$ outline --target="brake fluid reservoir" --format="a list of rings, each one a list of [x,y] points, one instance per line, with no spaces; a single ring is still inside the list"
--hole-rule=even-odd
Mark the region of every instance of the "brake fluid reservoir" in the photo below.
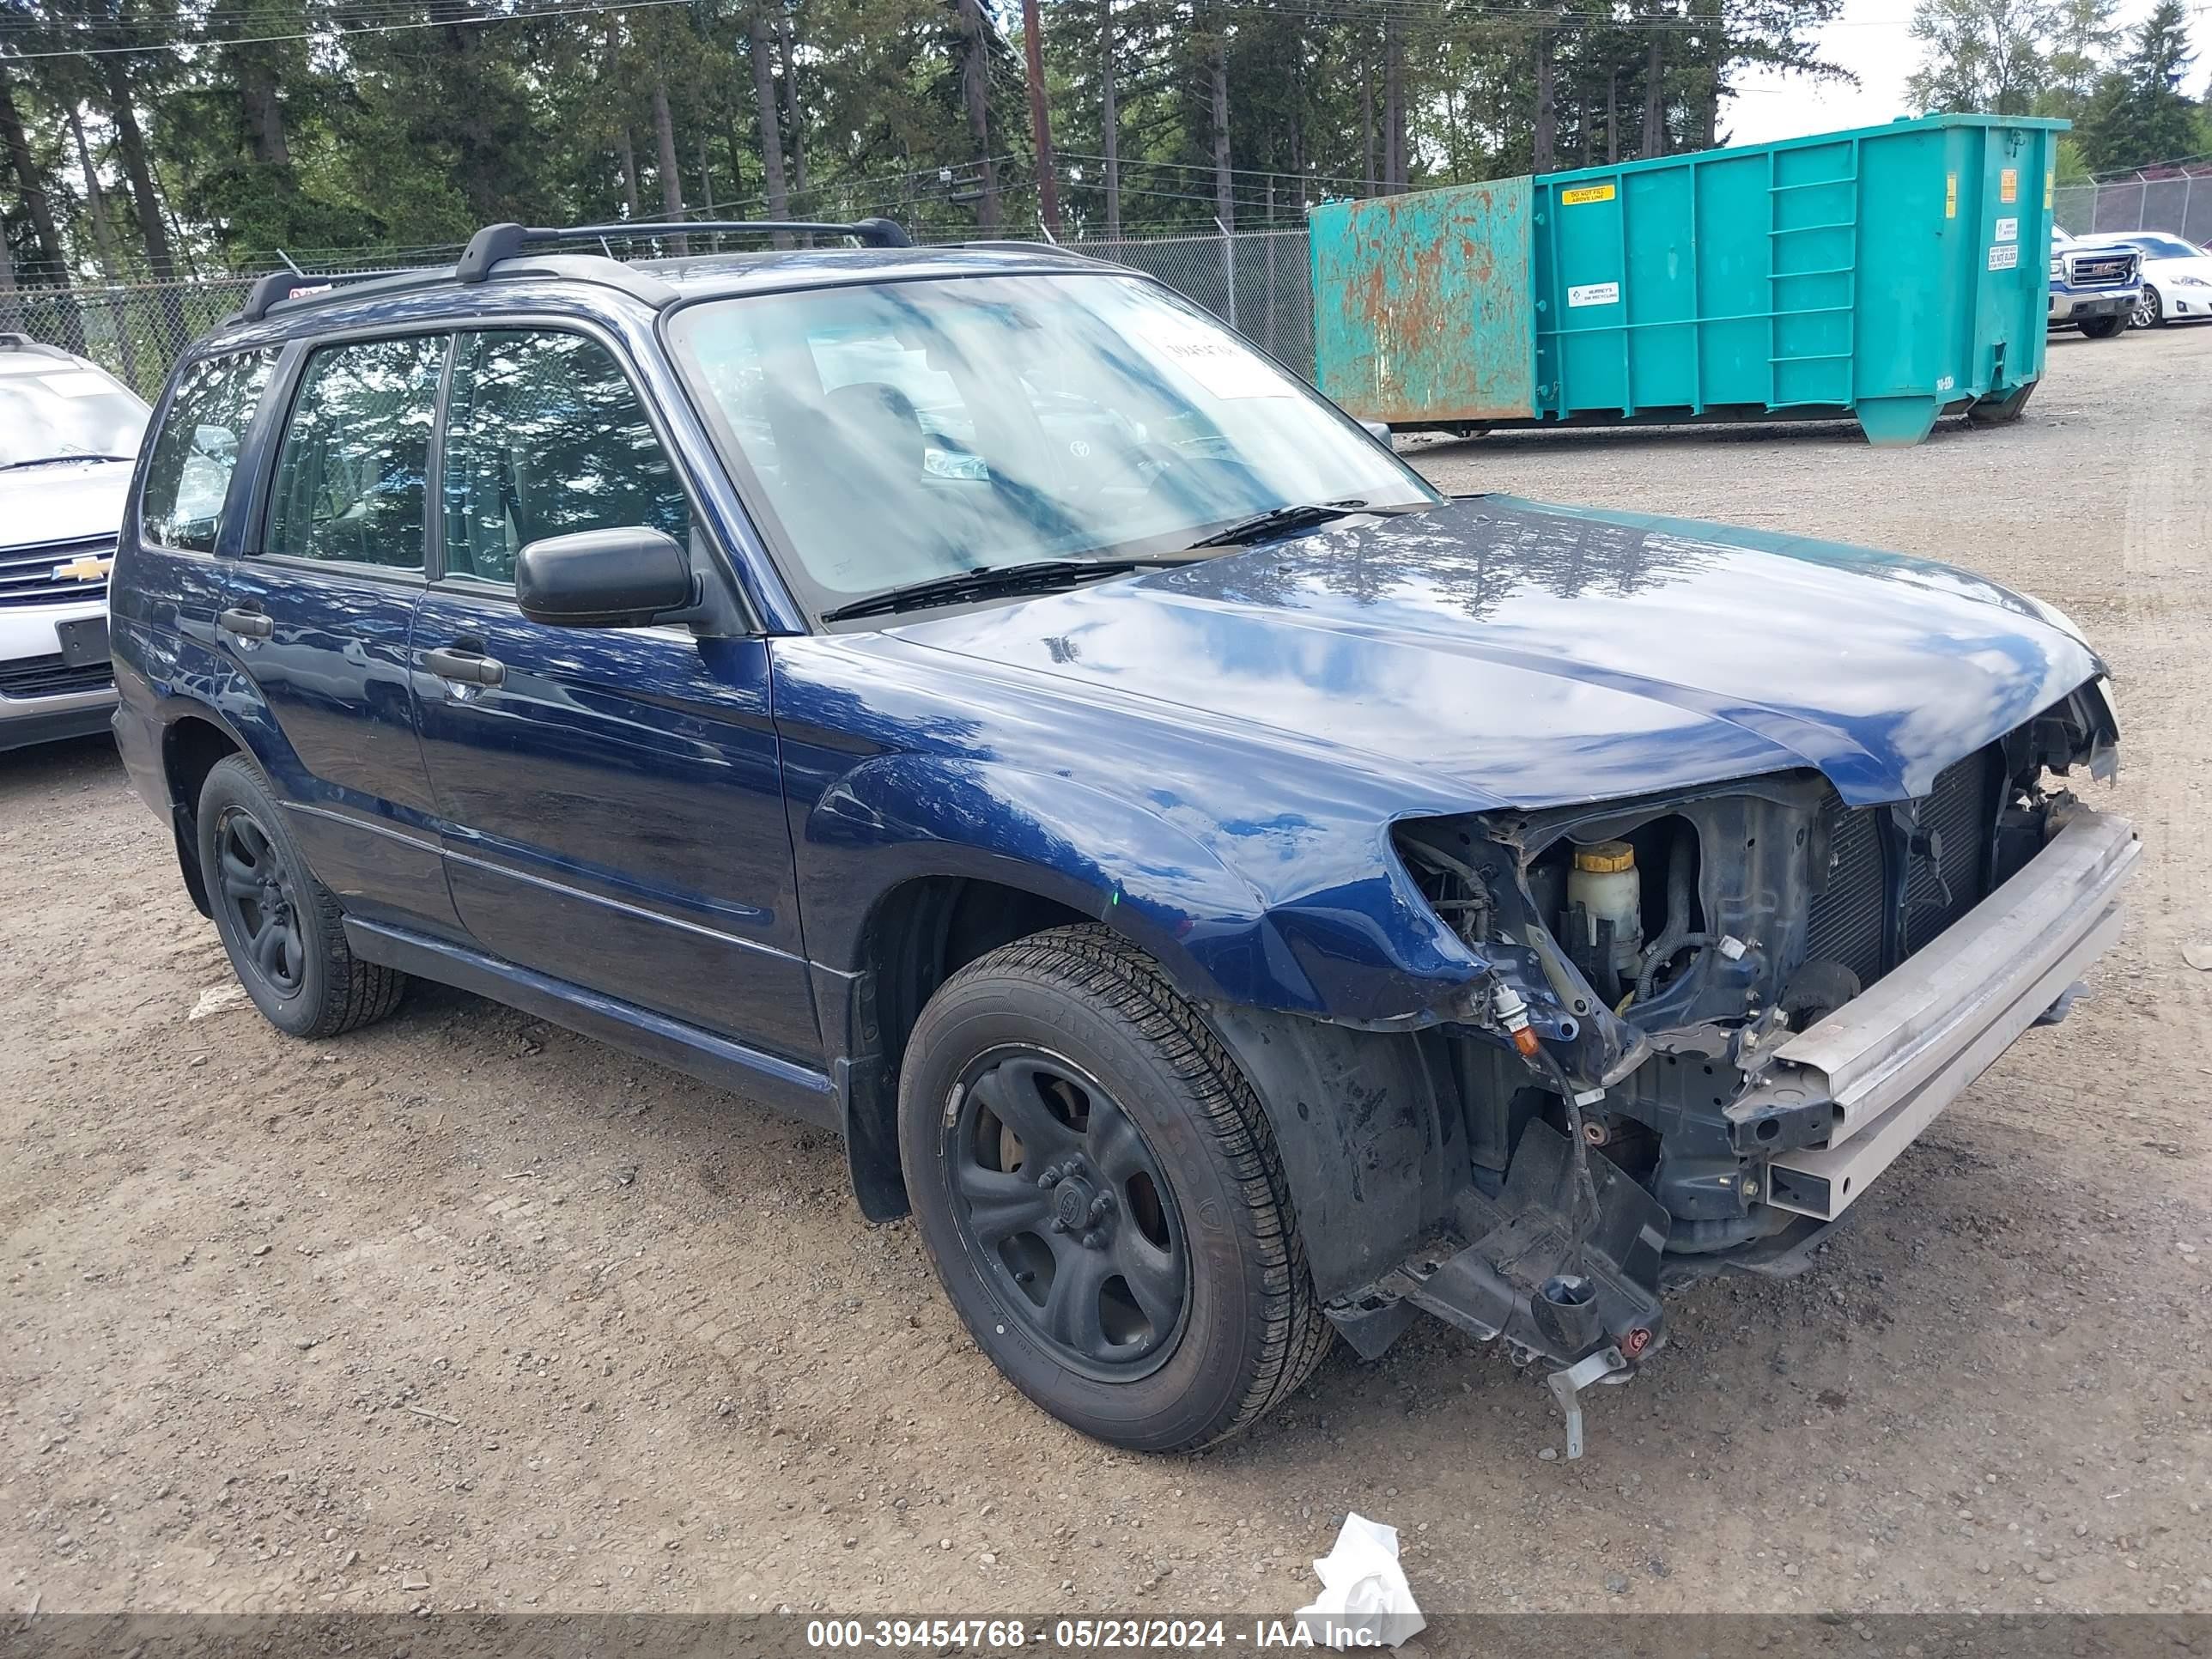
[[[1632,847],[1626,842],[1610,841],[1575,847],[1568,884],[1568,903],[1583,908],[1591,933],[1586,944],[1597,945],[1596,925],[1601,921],[1611,921],[1615,949],[1632,948],[1641,941],[1641,888]]]

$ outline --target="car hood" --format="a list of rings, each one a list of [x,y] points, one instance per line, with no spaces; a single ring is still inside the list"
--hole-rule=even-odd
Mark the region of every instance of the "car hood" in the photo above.
[[[123,518],[134,463],[114,461],[64,461],[0,471],[0,548],[21,548],[116,536]]]
[[[2170,280],[2175,276],[2185,275],[2193,276],[2212,283],[2212,253],[2193,256],[2156,256],[2146,253],[2142,263],[2145,274],[2155,278],[2162,276]]]
[[[1649,516],[1580,511],[1501,497],[1475,497],[1398,519],[1356,520],[1198,563],[1029,600],[931,617],[888,631],[906,643],[970,658],[971,674],[1048,677],[1085,695],[1140,700],[1167,717],[1266,729],[1272,741],[1445,784],[1472,805],[1540,806],[1654,793],[1794,768],[1817,767],[1853,805],[1926,793],[1941,769],[2013,728],[2102,671],[2094,653],[2059,613],[1978,576],[1933,562],[1791,537]]]

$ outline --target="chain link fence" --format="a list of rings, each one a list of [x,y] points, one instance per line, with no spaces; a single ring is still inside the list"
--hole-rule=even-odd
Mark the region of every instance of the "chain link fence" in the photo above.
[[[1313,313],[1307,231],[1303,228],[1145,240],[1089,240],[1068,244],[1071,249],[1149,273],[1219,317],[1284,363],[1310,379],[1314,371]]]
[[[18,332],[96,361],[150,401],[158,394],[171,365],[189,343],[242,307],[252,279],[242,276],[207,279],[191,283],[63,289],[25,288],[0,292],[0,332]]]
[[[2212,242],[2212,172],[2156,179],[2106,182],[2062,186],[2053,195],[2056,223],[2076,236],[2157,230],[2178,235],[2198,248]]]
[[[1307,231],[1301,228],[1213,234],[1071,241],[1068,248],[1152,274],[1229,323],[1278,359],[1310,378],[1313,372],[1313,313]],[[0,331],[18,331],[98,361],[149,399],[157,393],[171,364],[189,343],[241,307],[253,278],[233,274],[181,283],[0,290]],[[2075,236],[2153,229],[2177,234],[2197,246],[2212,242],[2212,172],[2170,178],[2060,186],[2055,193],[2055,220]]]
[[[91,358],[151,400],[157,395],[171,365],[190,343],[242,307],[254,279],[249,276],[225,276],[183,283],[0,290],[0,332],[18,332]],[[1073,242],[1069,248],[1152,274],[1228,322],[1291,368],[1310,377],[1313,368],[1312,312],[1306,232],[1302,228],[1222,235]]]

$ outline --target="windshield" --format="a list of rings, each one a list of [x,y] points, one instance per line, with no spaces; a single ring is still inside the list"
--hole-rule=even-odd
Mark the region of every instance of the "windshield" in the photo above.
[[[772,512],[817,608],[945,574],[1051,560],[1128,558],[1172,553],[1249,516],[1291,504],[1353,502],[1378,508],[1429,506],[1441,498],[1332,406],[1197,309],[1149,281],[1103,273],[917,281],[757,295],[697,303],[671,316],[671,342],[696,390],[720,416],[722,440]]]
[[[142,401],[104,374],[55,359],[52,368],[0,374],[0,466],[13,466],[85,456],[135,458],[149,410]]]
[[[2126,236],[2122,239],[2160,258],[2190,258],[2198,257],[2198,250],[2178,238],[2159,234]]]

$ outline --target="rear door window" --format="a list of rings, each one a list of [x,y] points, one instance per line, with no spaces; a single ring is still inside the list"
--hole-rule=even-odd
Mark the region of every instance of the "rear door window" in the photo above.
[[[176,550],[212,552],[221,527],[240,444],[269,380],[276,356],[271,349],[210,358],[187,369],[154,443],[149,462],[141,510],[144,539]]]
[[[264,549],[271,556],[416,571],[424,568],[428,462],[438,386],[449,341],[446,336],[416,336],[335,345],[315,351],[302,373],[277,461]]]
[[[690,512],[681,483],[637,395],[611,352],[588,337],[548,330],[488,331],[462,338],[448,399],[442,474],[445,574],[511,585],[520,548],[543,538],[599,529],[652,528],[684,544],[689,537]]]

